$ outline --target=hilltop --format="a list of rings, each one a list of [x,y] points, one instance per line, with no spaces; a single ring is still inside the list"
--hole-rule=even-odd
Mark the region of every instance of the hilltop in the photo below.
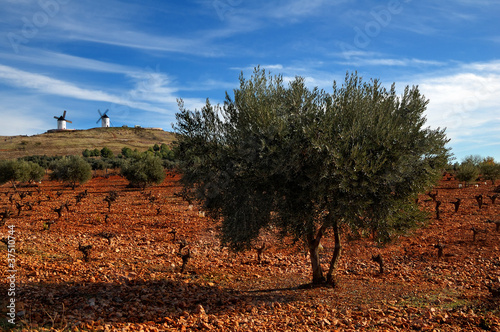
[[[142,151],[157,143],[171,144],[176,134],[162,130],[141,128],[110,127],[112,128],[96,128],[85,130],[74,130],[50,132],[38,135],[30,136],[21,135],[17,136],[0,136],[0,159],[10,159],[33,155],[45,155],[49,156],[72,155],[80,155],[84,149],[101,149],[105,146],[109,148],[117,155],[123,147],[128,147]]]

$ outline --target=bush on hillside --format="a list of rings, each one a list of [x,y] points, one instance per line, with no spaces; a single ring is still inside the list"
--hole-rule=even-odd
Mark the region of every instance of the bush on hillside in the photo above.
[[[162,165],[162,161],[159,157],[147,152],[142,154],[136,154],[127,160],[123,165],[121,169],[121,174],[130,182],[130,186],[143,188],[155,184],[159,184],[165,179],[165,171]]]
[[[77,156],[67,156],[51,164],[51,168],[53,171],[49,177],[53,180],[58,180],[67,183],[72,186],[73,190],[77,184],[82,184],[86,182],[91,179],[92,175],[92,169],[90,164],[81,157]]]

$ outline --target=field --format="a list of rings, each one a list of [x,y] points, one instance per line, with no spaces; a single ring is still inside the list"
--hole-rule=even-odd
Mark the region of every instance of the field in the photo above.
[[[155,130],[140,128],[133,128],[113,127],[111,128],[96,128],[87,130],[67,131],[54,132],[31,136],[0,136],[0,159],[11,159],[33,155],[61,156],[68,155],[80,155],[84,149],[101,149],[106,146],[112,150],[116,156],[124,146],[144,151],[155,144],[170,144],[174,139],[174,134],[160,130]]]
[[[13,189],[8,185],[0,186],[0,211],[11,210],[13,214],[0,229],[0,238],[7,238],[10,225],[15,229],[15,295],[9,297],[8,246],[0,242],[0,305],[0,328],[17,330],[112,331],[326,331],[407,331],[411,330],[446,331],[500,331],[500,299],[494,288],[500,285],[500,231],[489,220],[500,220],[500,198],[493,203],[490,198],[495,187],[491,183],[459,188],[457,181],[445,177],[433,192],[441,203],[439,221],[434,212],[435,202],[427,195],[422,195],[418,203],[432,214],[428,225],[383,246],[368,238],[345,233],[343,254],[337,275],[336,288],[301,288],[310,281],[310,269],[304,246],[289,239],[278,240],[270,230],[256,245],[267,244],[259,262],[256,250],[237,254],[220,247],[217,237],[217,224],[174,194],[180,190],[178,175],[169,173],[162,184],[143,191],[127,188],[127,181],[116,175],[95,177],[89,182],[73,190],[59,183],[45,180],[39,185]],[[323,262],[326,268],[333,249],[330,233],[323,243]],[[15,327],[8,322],[7,309],[10,299],[15,299]],[[372,258],[378,253],[385,262],[383,274]],[[484,196],[484,204],[480,209],[474,196]],[[456,198],[463,199],[457,213],[453,211]],[[442,257],[438,257],[437,244],[443,245]],[[18,217],[17,203],[22,201],[23,206]],[[110,199],[112,191],[118,195],[115,200]],[[86,261],[84,252],[90,253]]]

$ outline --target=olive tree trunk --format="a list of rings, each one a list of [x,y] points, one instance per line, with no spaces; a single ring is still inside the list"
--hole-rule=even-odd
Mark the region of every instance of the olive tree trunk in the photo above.
[[[320,258],[319,254],[320,242],[326,228],[324,225],[318,231],[315,236],[314,231],[310,232],[307,237],[307,242],[311,263],[312,273],[313,277],[312,284],[320,284],[325,282],[325,279],[322,267],[321,266]]]
[[[327,282],[331,284],[334,284],[335,280],[333,278],[333,273],[336,268],[340,258],[342,252],[342,248],[340,236],[340,232],[338,224],[338,221],[334,221],[332,227],[334,232],[334,236],[335,244],[333,256],[330,262],[330,264],[329,269],[327,275]]]

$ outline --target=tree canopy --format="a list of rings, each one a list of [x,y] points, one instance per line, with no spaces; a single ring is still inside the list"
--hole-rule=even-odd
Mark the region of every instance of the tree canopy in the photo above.
[[[34,162],[22,160],[5,160],[0,162],[0,185],[10,181],[14,183],[15,181],[22,182],[30,182],[39,181],[44,177],[45,169],[38,164]]]
[[[124,162],[121,168],[121,174],[129,181],[131,186],[144,188],[155,183],[159,184],[165,179],[165,171],[160,158],[149,152],[137,153],[134,154]]]
[[[285,86],[282,76],[272,76],[257,68],[249,80],[240,75],[240,89],[235,89],[233,99],[227,93],[224,105],[212,105],[208,99],[202,110],[189,111],[180,100],[175,128],[178,134],[177,153],[183,183],[196,197],[211,217],[222,220],[221,241],[235,250],[248,248],[264,228],[272,225],[280,230],[281,234],[304,240],[309,250],[314,283],[323,283],[325,279],[319,256],[319,245],[322,237],[329,228],[333,229],[336,245],[327,276],[330,281],[341,252],[340,233],[345,227],[370,229],[380,236],[388,236],[393,232],[403,230],[422,215],[411,198],[433,185],[448,161],[449,151],[444,145],[448,142],[444,130],[425,127],[424,113],[428,102],[416,87],[406,87],[399,97],[393,84],[390,89],[384,88],[378,80],[363,81],[357,74],[347,74],[344,83],[339,87],[335,81],[331,94],[318,89],[308,89],[303,78],[298,77]]]
[[[455,175],[458,181],[463,182],[467,185],[476,180],[479,175],[480,171],[479,165],[480,161],[479,156],[467,156],[458,167]]]
[[[493,186],[494,185],[496,180],[500,177],[500,163],[495,162],[493,157],[487,157],[483,159],[483,161],[479,164],[481,174],[484,179],[484,180],[488,180],[492,181]]]
[[[63,158],[54,162],[51,166],[53,172],[51,173],[50,178],[53,180],[57,180],[65,182],[71,185],[74,190],[77,184],[81,184],[85,183],[90,180],[92,176],[92,172],[91,165],[87,162],[80,156],[67,156]]]
[[[114,155],[111,149],[107,147],[103,147],[100,151],[100,156],[104,158],[113,158],[114,156]]]

